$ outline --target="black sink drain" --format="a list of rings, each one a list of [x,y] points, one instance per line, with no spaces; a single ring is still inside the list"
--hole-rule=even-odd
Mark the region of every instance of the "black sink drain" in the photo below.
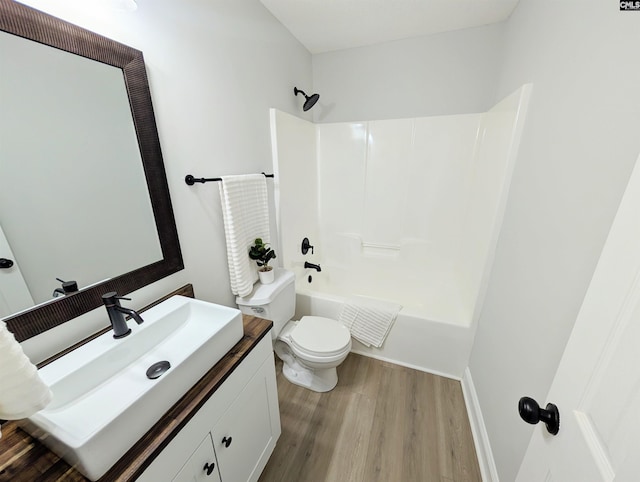
[[[165,360],[155,363],[148,368],[146,372],[146,376],[150,379],[157,379],[167,371],[171,366],[169,362]]]

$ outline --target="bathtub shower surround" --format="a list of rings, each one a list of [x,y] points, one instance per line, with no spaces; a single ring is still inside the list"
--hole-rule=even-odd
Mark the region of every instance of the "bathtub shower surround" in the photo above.
[[[279,181],[276,191],[283,266],[297,273],[298,314],[337,317],[346,299],[359,294],[404,306],[381,349],[354,342],[353,351],[460,379],[466,364],[491,267],[532,85],[525,85],[486,113],[346,123],[315,124],[272,110],[272,138],[275,170]],[[315,242],[314,255],[302,256],[299,247],[304,236],[311,236]],[[321,274],[304,269],[304,261],[322,264]]]

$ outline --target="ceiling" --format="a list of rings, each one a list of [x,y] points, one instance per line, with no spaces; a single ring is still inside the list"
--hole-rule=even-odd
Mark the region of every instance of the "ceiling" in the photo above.
[[[370,45],[390,41],[485,25],[502,21],[509,17],[519,0],[260,0],[264,5],[312,54]]]

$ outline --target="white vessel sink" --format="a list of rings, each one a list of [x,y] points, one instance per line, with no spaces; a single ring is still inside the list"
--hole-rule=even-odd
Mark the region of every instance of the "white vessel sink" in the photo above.
[[[40,375],[54,393],[50,405],[25,421],[24,428],[43,442],[91,480],[97,480],[149,430],[170,407],[176,402],[218,361],[243,337],[242,316],[240,310],[179,296],[175,296],[140,314],[145,322],[139,326],[130,319],[131,335],[121,339],[113,339],[112,330],[82,346],[39,370]],[[147,377],[147,369],[155,363],[166,360],[172,366],[155,380]]]

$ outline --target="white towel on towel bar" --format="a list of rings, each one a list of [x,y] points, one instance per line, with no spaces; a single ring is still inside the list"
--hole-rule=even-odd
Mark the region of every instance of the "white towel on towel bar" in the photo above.
[[[25,355],[20,344],[16,340],[13,334],[9,332],[4,322],[0,321],[0,418],[10,420],[26,418],[45,407],[51,400],[52,394],[49,388],[41,379],[36,368]]]
[[[261,174],[223,176],[220,189],[228,262],[232,293],[241,296],[247,296],[252,292],[254,283],[258,280],[256,263],[248,257],[250,247],[256,238],[262,238],[263,242],[269,243],[269,227],[268,196],[265,176]]]
[[[361,296],[356,296],[349,299],[344,305],[339,316],[339,321],[343,324],[350,330],[352,337],[359,341],[366,346],[381,347],[389,332],[402,306],[398,304]]]

